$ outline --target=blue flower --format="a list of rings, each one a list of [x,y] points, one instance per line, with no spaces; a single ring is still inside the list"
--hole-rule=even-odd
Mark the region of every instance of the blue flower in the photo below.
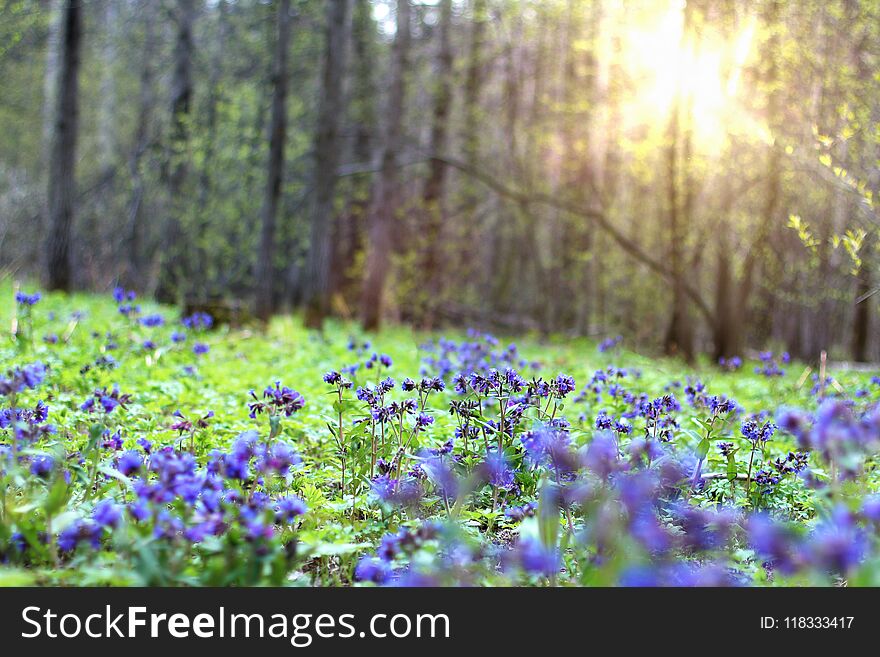
[[[381,584],[385,583],[389,578],[391,571],[385,562],[373,557],[365,556],[360,559],[355,569],[355,578],[357,581],[370,582]]]
[[[561,560],[558,553],[555,549],[546,547],[539,541],[530,537],[519,540],[515,551],[516,559],[521,568],[526,572],[550,577],[559,572],[561,565]]]
[[[46,478],[52,471],[55,463],[53,458],[47,455],[35,456],[31,463],[30,470],[32,475],[42,478]]]
[[[159,314],[153,314],[145,316],[140,319],[141,324],[146,327],[158,327],[163,325],[165,321],[163,317]]]
[[[28,294],[23,291],[18,291],[15,296],[16,302],[20,305],[31,307],[38,303],[41,298],[40,292],[36,292],[32,294]]]
[[[58,539],[58,547],[63,552],[71,552],[81,543],[89,543],[92,548],[97,549],[100,547],[100,542],[101,528],[93,522],[77,519],[60,532]]]
[[[95,507],[92,517],[97,524],[102,527],[117,528],[122,516],[121,508],[116,504],[110,500],[101,500]]]
[[[120,455],[117,465],[117,469],[122,475],[129,476],[139,471],[143,466],[143,462],[139,454],[133,450],[129,450]]]
[[[306,503],[300,498],[294,495],[289,495],[278,500],[275,507],[276,513],[276,523],[291,524],[295,518],[305,514],[308,509]]]

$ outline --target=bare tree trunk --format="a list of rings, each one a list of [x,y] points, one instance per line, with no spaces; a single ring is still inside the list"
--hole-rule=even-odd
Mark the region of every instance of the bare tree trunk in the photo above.
[[[480,94],[482,86],[484,47],[486,16],[486,0],[472,0],[472,20],[469,50],[463,101],[464,105],[465,117],[463,144],[464,155],[467,162],[473,165],[476,161],[479,149],[480,103]]]
[[[183,226],[185,201],[184,192],[189,172],[189,117],[191,110],[193,91],[192,66],[194,55],[194,41],[193,34],[196,12],[196,0],[178,0],[174,10],[177,29],[171,90],[171,132],[168,146],[167,183],[169,209],[162,249],[164,260],[160,273],[157,296],[163,302],[180,302],[186,291],[188,269],[184,242],[185,234]]]
[[[852,358],[857,362],[869,362],[869,344],[871,320],[871,304],[875,302],[871,297],[874,261],[868,261],[874,258],[876,241],[873,231],[869,231],[859,253],[861,261],[856,274],[855,303],[851,339]],[[863,53],[872,45],[871,31],[866,30],[854,51],[855,66],[863,83],[869,85],[874,72]],[[880,199],[880,165],[869,165],[870,172],[867,182],[867,188],[871,190],[873,199]],[[880,142],[873,138],[865,147],[867,156],[866,161],[870,163],[877,163],[880,158]],[[880,125],[880,99],[874,101],[871,111],[871,120],[874,125]]]
[[[143,210],[145,191],[145,184],[141,164],[151,139],[150,126],[155,99],[153,64],[155,45],[154,17],[149,0],[145,0],[140,8],[144,29],[144,38],[139,86],[139,107],[132,148],[128,163],[132,184],[132,191],[128,207],[128,217],[126,245],[127,264],[124,276],[125,283],[130,287],[142,285],[141,276],[143,272],[143,244],[145,236]]]
[[[311,229],[305,290],[305,326],[312,328],[322,328],[324,319],[329,311],[333,249],[331,239],[334,220],[334,199],[337,182],[337,169],[340,148],[339,129],[342,116],[344,112],[343,79],[350,36],[350,0],[335,0],[327,4],[325,51],[322,86],[315,143],[314,196],[311,220]]]
[[[43,85],[43,106],[42,127],[43,163],[44,171],[49,171],[52,154],[56,108],[56,92],[58,81],[58,73],[63,27],[63,6],[66,0],[50,0],[48,4],[48,30],[46,46],[46,64]]]
[[[349,75],[351,79],[351,99],[346,108],[351,117],[353,140],[351,156],[355,162],[371,162],[373,155],[373,142],[375,138],[376,95],[373,63],[376,28],[370,0],[355,0],[352,21],[352,46],[353,50]],[[358,274],[351,269],[357,253],[365,239],[365,231],[372,195],[371,175],[367,173],[353,176],[348,191],[345,211],[335,226],[335,267],[331,268],[332,286],[333,293],[339,292],[342,299],[349,302],[360,294],[360,281]]]
[[[218,144],[218,107],[222,101],[223,89],[221,83],[224,73],[224,48],[230,38],[229,21],[229,6],[226,0],[218,0],[214,13],[216,17],[211,39],[212,43],[205,49],[209,51],[210,68],[206,86],[206,100],[200,115],[204,117],[204,122],[200,129],[203,131],[200,173],[198,177],[198,208],[196,213],[194,231],[195,247],[193,251],[193,283],[199,287],[192,287],[190,292],[197,299],[207,299],[210,295],[208,273],[210,257],[207,233],[217,206],[215,202],[215,164],[214,159]]]
[[[734,344],[741,344],[743,327],[749,325],[749,302],[754,285],[755,271],[763,248],[775,223],[782,192],[782,160],[779,148],[771,146],[768,155],[766,173],[764,179],[764,201],[752,245],[744,259],[740,281],[735,293],[735,310],[731,317],[732,323],[729,329]],[[781,98],[777,83],[777,62],[779,44],[778,35],[774,32],[768,40],[764,60],[768,66],[763,81],[770,89],[767,100],[767,111],[768,123],[773,131],[780,131]],[[778,16],[778,5],[773,1],[768,4],[767,24],[774,24]]]
[[[429,170],[422,194],[422,209],[424,213],[424,244],[421,271],[426,278],[426,298],[423,319],[424,328],[433,328],[437,303],[443,279],[441,231],[445,221],[444,202],[447,168],[443,162],[432,158],[429,164]],[[433,104],[430,149],[430,153],[445,153],[447,145],[448,122],[452,100],[452,78],[453,56],[451,44],[452,0],[441,0],[436,75]]]
[[[274,309],[274,252],[276,216],[281,195],[281,188],[283,179],[284,151],[286,136],[286,117],[287,67],[290,24],[290,0],[278,0],[277,9],[277,34],[273,73],[273,96],[269,135],[269,154],[264,202],[262,208],[262,225],[257,270],[256,315],[263,320],[268,320]]]
[[[101,55],[102,72],[100,82],[100,99],[98,111],[98,150],[101,169],[106,170],[115,165],[117,154],[117,143],[114,122],[117,118],[117,108],[116,79],[114,71],[119,55],[117,46],[119,15],[119,4],[109,0],[102,8],[102,36],[104,41],[101,48]]]
[[[485,75],[485,64],[487,9],[486,0],[471,0],[471,14],[470,39],[463,94],[462,156],[470,166],[477,166],[480,154],[480,128],[482,124],[481,98]],[[477,238],[478,227],[476,220],[463,221],[463,227],[454,235],[460,242],[460,248],[456,249],[456,257],[451,266],[453,270],[464,273],[463,279],[477,278],[481,272],[475,265],[478,260],[473,257],[473,248]],[[476,217],[480,202],[479,187],[469,176],[460,177],[461,196],[460,201],[464,212]]]
[[[681,202],[679,198],[678,179],[679,162],[677,154],[679,138],[679,125],[677,102],[670,123],[670,143],[667,150],[668,206],[670,249],[670,266],[673,274],[672,281],[672,312],[669,326],[665,340],[665,352],[669,355],[679,355],[688,360],[693,359],[693,349],[691,329],[687,313],[687,307],[682,285],[684,275],[682,250],[683,228],[684,219],[681,210]]]
[[[406,91],[405,78],[407,72],[411,37],[410,26],[410,0],[397,0],[396,32],[392,52],[391,72],[386,119],[387,123],[375,204],[370,220],[368,253],[362,295],[362,322],[365,330],[377,330],[381,320],[386,280],[390,267],[391,231],[399,198],[398,159],[403,134],[402,130]]]
[[[682,125],[682,114],[689,115],[690,100],[683,98],[682,86],[679,80],[670,112],[667,151],[667,194],[670,248],[670,266],[672,273],[672,311],[664,347],[667,354],[680,356],[690,362],[693,358],[693,333],[684,286],[685,275],[683,250],[686,225],[689,220],[691,201],[690,178],[686,172],[690,149],[690,124]],[[685,23],[683,40],[688,36],[688,10],[685,8]],[[679,187],[680,183],[684,188],[682,196]],[[679,159],[679,147],[683,151]]]
[[[78,81],[81,56],[82,8],[80,0],[67,0],[63,9],[61,47],[61,57],[57,85],[53,143],[48,182],[49,214],[49,226],[46,245],[47,261],[47,288],[69,291],[72,286],[71,242],[72,238],[74,213],[76,144],[78,127]]]
[[[857,279],[855,291],[856,297],[851,336],[851,352],[853,360],[857,362],[866,362],[870,360],[868,354],[868,342],[870,334],[870,306],[871,302],[870,295],[872,288],[871,267],[863,260],[857,272]],[[860,258],[871,258],[871,251],[872,241],[867,241],[860,250]]]

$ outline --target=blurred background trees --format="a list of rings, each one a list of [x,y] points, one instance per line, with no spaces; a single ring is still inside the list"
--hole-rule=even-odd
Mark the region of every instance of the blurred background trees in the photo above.
[[[703,351],[720,358],[774,343],[812,361],[824,348],[841,358],[878,360],[877,278],[880,171],[880,4],[874,0],[623,2],[600,0],[0,0],[0,268],[18,277],[40,277],[52,288],[105,289],[119,282],[172,303],[234,298],[252,304],[260,317],[300,307],[309,326],[320,327],[327,316],[357,317],[370,329],[389,319],[428,328],[449,325],[587,335],[625,334],[632,343],[688,357]]]

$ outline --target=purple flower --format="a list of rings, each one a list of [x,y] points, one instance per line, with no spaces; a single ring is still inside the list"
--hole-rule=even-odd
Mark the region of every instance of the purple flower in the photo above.
[[[110,500],[102,500],[96,506],[93,512],[92,518],[99,526],[103,527],[116,528],[121,520],[122,515],[121,508],[116,504]]]
[[[111,396],[101,396],[100,401],[101,405],[106,413],[110,413],[116,408],[120,405],[119,401]]]
[[[275,505],[276,517],[276,522],[280,524],[291,524],[295,518],[305,514],[308,509],[306,503],[300,498],[294,495],[289,495],[278,500]]]
[[[760,425],[753,419],[742,421],[741,430],[741,435],[754,443],[766,443],[772,437],[778,427],[773,422],[766,422]]]
[[[366,582],[372,582],[378,584],[384,584],[388,579],[391,572],[389,568],[385,562],[373,557],[365,556],[360,559],[356,567],[354,575],[356,580]]]
[[[555,378],[555,385],[558,397],[563,398],[575,390],[575,381],[573,377],[568,375],[560,374]]]
[[[181,319],[181,323],[186,327],[193,330],[210,329],[213,325],[214,322],[212,317],[208,313],[202,312],[196,312]]]
[[[13,393],[22,392],[27,389],[34,389],[42,384],[47,374],[47,368],[41,363],[38,362],[20,367],[16,367],[8,372],[6,378],[0,377],[0,395],[8,395]]]
[[[324,382],[332,385],[337,383],[341,381],[342,377],[340,373],[336,371],[330,371],[332,372],[325,373],[323,377]]]
[[[300,393],[288,387],[282,386],[280,382],[276,382],[274,388],[270,386],[264,389],[262,402],[252,390],[250,394],[256,402],[249,403],[250,417],[255,418],[258,413],[269,413],[273,415],[281,413],[288,417],[302,408],[305,404],[305,399]]]
[[[33,306],[39,302],[41,298],[40,292],[36,292],[32,294],[28,294],[22,291],[18,291],[15,296],[16,302],[20,305],[29,307]]]
[[[117,465],[117,469],[122,475],[129,476],[139,471],[143,466],[143,462],[139,454],[133,450],[129,450],[120,455]]]
[[[163,325],[165,321],[163,317],[159,314],[151,314],[153,315],[148,315],[140,319],[141,324],[146,327],[158,327]]]
[[[93,522],[77,519],[60,532],[58,539],[58,547],[63,552],[71,552],[80,544],[85,542],[89,543],[92,548],[97,549],[100,547],[100,542],[101,528]]]
[[[488,453],[482,465],[483,475],[490,484],[496,487],[508,490],[514,488],[515,484],[515,476],[503,454],[500,454],[494,450]]]
[[[397,487],[398,480],[391,478],[388,474],[376,476],[370,483],[371,491],[377,498],[383,502],[388,502],[392,501]]]
[[[604,353],[613,349],[619,345],[622,342],[623,338],[621,335],[617,335],[617,336],[604,339],[598,346],[598,352]]]
[[[601,478],[606,478],[620,467],[617,443],[613,435],[605,432],[595,434],[587,449],[584,459],[584,463],[585,467]]]
[[[806,556],[814,566],[828,572],[833,572],[845,575],[860,563],[867,553],[868,541],[864,531],[856,525],[854,516],[844,507],[836,507],[833,512],[831,518],[818,526],[806,543]]]
[[[48,477],[54,467],[55,462],[52,457],[45,455],[40,455],[33,458],[30,468],[31,474],[37,477],[44,478]]]
[[[558,573],[561,566],[561,560],[556,550],[545,546],[539,541],[533,538],[524,538],[516,545],[515,556],[517,562],[523,570],[529,573],[541,575],[549,577]]]

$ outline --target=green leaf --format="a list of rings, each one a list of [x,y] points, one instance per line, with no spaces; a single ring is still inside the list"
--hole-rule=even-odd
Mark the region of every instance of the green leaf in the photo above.
[[[700,442],[697,448],[697,456],[700,460],[705,459],[711,447],[711,443],[708,437],[704,437]]]

